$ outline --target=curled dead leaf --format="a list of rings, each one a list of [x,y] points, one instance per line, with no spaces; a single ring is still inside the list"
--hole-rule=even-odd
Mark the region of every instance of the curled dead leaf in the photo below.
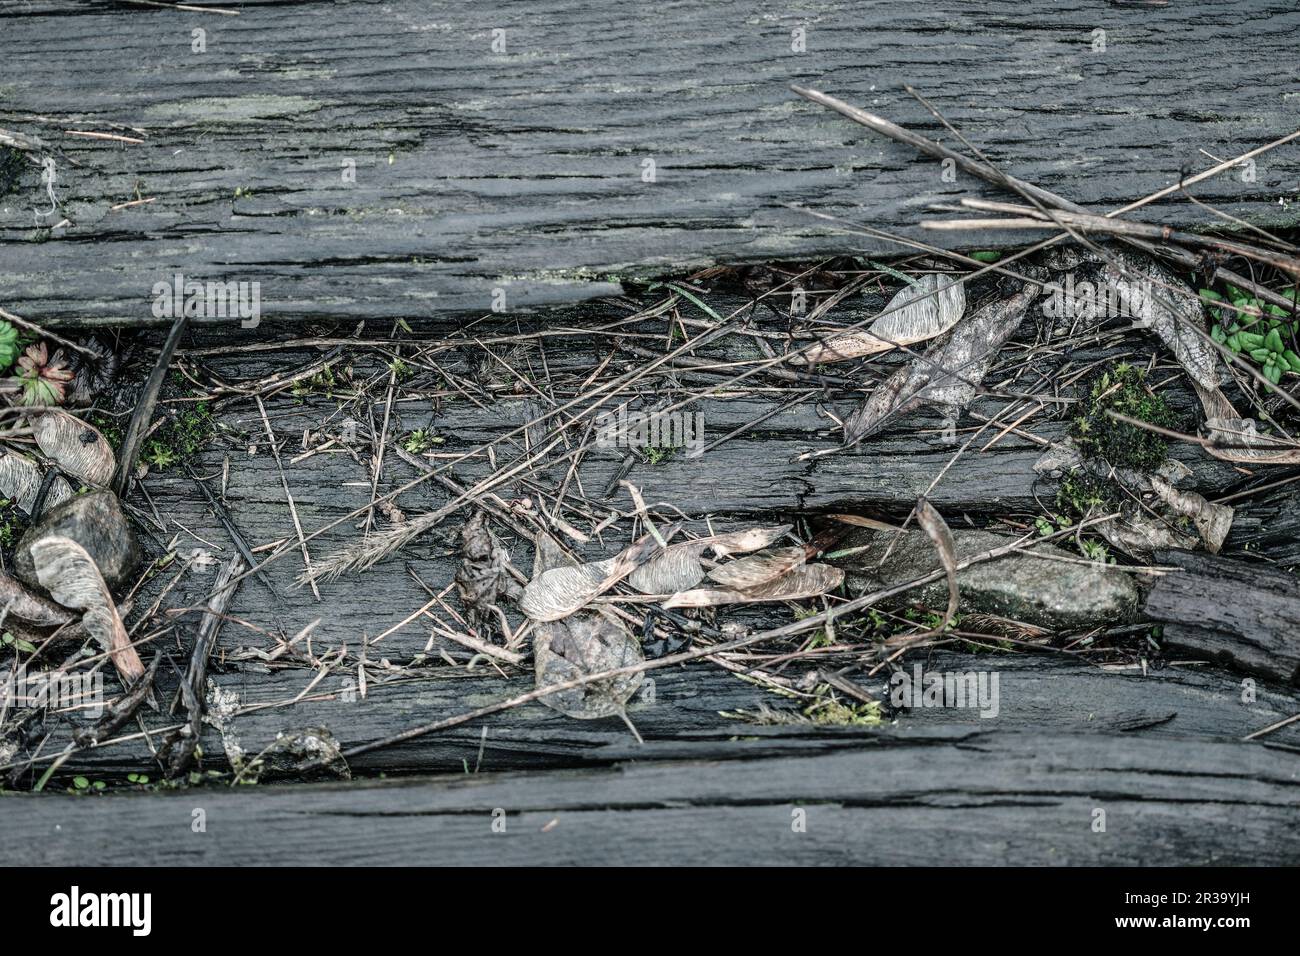
[[[1159,477],[1152,475],[1150,481],[1153,491],[1174,513],[1191,519],[1208,551],[1217,554],[1225,541],[1233,523],[1235,512],[1231,506],[1209,501],[1197,492],[1181,490]]]
[[[95,563],[80,545],[68,538],[60,536],[47,536],[32,544],[31,552],[38,581],[48,590],[55,601],[64,607],[82,611],[84,627],[110,656],[123,681],[129,686],[145,673],[145,669],[127,634],[112,597]]]
[[[6,574],[0,572],[0,622],[11,616],[33,625],[45,627],[61,626],[74,620],[74,615],[59,605],[41,596],[28,591],[22,583]]]
[[[836,588],[843,582],[843,570],[825,564],[807,564],[796,568],[781,577],[749,590],[695,589],[675,594],[661,604],[665,608],[689,608],[736,604],[760,603],[803,599],[818,596]]]
[[[455,583],[471,629],[476,631],[483,627],[495,628],[499,621],[499,601],[504,598],[518,600],[522,592],[521,586],[511,575],[510,557],[488,526],[486,510],[479,510],[466,521],[461,531],[461,561],[455,576]]]

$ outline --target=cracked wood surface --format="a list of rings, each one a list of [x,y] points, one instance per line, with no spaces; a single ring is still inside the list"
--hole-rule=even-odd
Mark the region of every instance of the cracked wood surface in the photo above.
[[[868,745],[888,728],[838,727],[801,723],[762,725],[752,721],[765,710],[797,722],[807,701],[744,681],[709,662],[650,672],[654,690],[641,690],[630,703],[628,715],[651,748],[638,747],[619,718],[576,722],[537,702],[348,760],[355,774],[482,772],[602,765],[624,760],[660,760],[710,756],[716,747],[739,736],[762,741],[765,752],[775,756],[819,742],[825,747],[848,748]],[[1243,700],[1241,675],[1212,667],[1182,665],[1149,670],[1110,670],[1062,655],[936,653],[905,658],[900,663],[909,677],[917,661],[926,673],[996,672],[1000,707],[995,717],[981,717],[976,709],[912,707],[897,713],[896,731],[926,734],[952,725],[983,730],[1073,732],[1236,740],[1290,717],[1298,705],[1294,688],[1260,682],[1251,701]],[[291,736],[308,728],[326,728],[345,750],[531,690],[531,669],[473,673],[427,670],[384,685],[385,673],[376,670],[364,699],[358,692],[355,670],[335,669],[313,685],[317,671],[301,667],[270,671],[254,663],[230,664],[211,680],[244,711],[204,729],[204,768],[228,769],[227,746],[239,760],[261,753],[282,733]],[[77,773],[111,779],[130,773],[160,774],[146,741],[136,740],[80,753],[75,760]],[[1267,735],[1266,743],[1300,748],[1300,725],[1292,724]],[[886,672],[868,681],[856,674],[851,679],[878,700],[888,700]],[[175,680],[162,679],[159,699],[170,700]],[[60,730],[45,746],[56,753],[67,740]]]
[[[825,2],[808,11],[770,12],[757,4],[680,2],[616,20],[585,0],[548,0],[526,6],[432,2],[240,3],[237,17],[83,0],[32,0],[0,7],[0,128],[46,141],[56,153],[55,213],[36,165],[23,166],[12,191],[0,200],[0,303],[40,323],[151,321],[152,285],[180,273],[191,279],[258,281],[267,317],[399,318],[450,310],[487,311],[498,288],[512,311],[618,292],[624,277],[675,274],[703,264],[902,251],[899,247],[835,228],[787,207],[800,203],[911,236],[928,205],[970,194],[1007,198],[965,178],[945,183],[939,165],[793,96],[790,82],[816,86],[935,138],[959,145],[901,86],[910,82],[1007,171],[1103,212],[1177,182],[1184,165],[1196,171],[1291,132],[1297,124],[1294,45],[1300,14],[1289,0],[1127,7],[1095,0],[1065,0],[1037,19],[1015,2]],[[1292,227],[1300,153],[1293,144],[1260,158],[1252,182],[1230,173],[1196,187],[1198,197],[1260,226]],[[1195,227],[1220,221],[1176,197],[1142,210],[1148,220]],[[981,249],[1022,243],[1024,234],[999,231],[923,238]],[[792,30],[806,29],[806,53],[792,52]],[[194,29],[204,29],[205,52],[192,51]],[[496,29],[505,30],[505,52],[491,49]],[[1105,30],[1106,52],[1094,51],[1095,30]],[[343,163],[355,162],[355,183],[344,183]],[[643,182],[646,159],[655,162],[655,182]],[[88,138],[70,130],[143,140]]]
[[[489,860],[501,864],[754,864],[1281,865],[1294,863],[1300,850],[1300,755],[1292,749],[1174,738],[951,729],[920,733],[883,732],[872,744],[845,750],[812,741],[799,752],[767,757],[762,741],[717,743],[711,762],[648,761],[590,770],[466,775],[339,786],[243,787],[194,792],[64,799],[23,796],[6,796],[0,820],[0,847],[24,862],[68,865],[277,863],[306,865],[465,864]],[[192,832],[195,807],[204,810],[206,832]],[[1096,809],[1105,810],[1105,832],[1093,832]],[[494,809],[504,813],[505,833],[493,832]],[[798,809],[807,815],[804,833],[791,827]]]

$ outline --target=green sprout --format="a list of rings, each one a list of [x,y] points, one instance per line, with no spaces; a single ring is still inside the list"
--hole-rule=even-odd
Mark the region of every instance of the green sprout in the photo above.
[[[1300,356],[1291,346],[1300,330],[1300,323],[1288,321],[1290,314],[1286,309],[1250,296],[1234,286],[1228,284],[1229,300],[1236,310],[1214,303],[1225,303],[1224,297],[1211,289],[1200,289],[1200,296],[1210,306],[1209,310],[1215,322],[1211,330],[1213,340],[1231,350],[1234,354],[1247,356],[1257,364],[1265,378],[1274,385],[1279,384],[1283,374],[1300,372]],[[1246,314],[1237,310],[1252,310],[1260,315]],[[1292,290],[1284,294],[1294,299],[1296,293]]]
[[[418,455],[428,450],[433,446],[443,444],[446,439],[435,434],[432,429],[424,428],[418,428],[407,434],[402,440],[402,446],[409,454]]]
[[[5,372],[12,366],[19,354],[19,334],[17,329],[7,321],[0,320],[0,372]]]
[[[207,402],[198,402],[190,409],[159,429],[145,446],[141,454],[141,459],[152,467],[162,470],[194,456],[215,431],[215,420]]]

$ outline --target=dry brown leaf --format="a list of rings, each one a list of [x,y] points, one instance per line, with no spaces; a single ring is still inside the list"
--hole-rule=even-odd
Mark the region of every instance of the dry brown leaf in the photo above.
[[[32,459],[9,450],[0,450],[0,495],[16,502],[23,511],[31,513],[43,478],[43,470]],[[61,477],[55,477],[46,496],[45,507],[52,507],[72,497],[74,492],[68,482]]]
[[[31,544],[31,552],[38,580],[50,593],[54,600],[65,607],[83,611],[83,625],[110,656],[124,682],[129,686],[144,674],[145,669],[125,630],[112,597],[95,563],[80,545],[68,538],[60,536],[47,536]]]
[[[744,591],[759,587],[779,578],[806,562],[807,552],[801,545],[759,552],[742,557],[708,571],[708,578],[728,589]]]
[[[609,615],[592,611],[580,611],[560,621],[541,624],[534,635],[535,682],[538,689],[574,680],[588,675],[638,664],[644,660],[640,644],[625,628]],[[542,702],[568,716],[580,719],[595,719],[623,713],[628,700],[642,682],[643,675],[639,672],[564,690],[541,698]]]
[[[640,644],[613,616],[598,611],[580,610],[560,620],[538,623],[532,632],[536,688],[541,688],[574,680],[585,675],[636,664],[645,659]],[[594,719],[624,713],[627,701],[641,684],[644,675],[638,672],[623,677],[589,684],[541,697],[544,704],[568,716],[579,719]],[[535,541],[533,582],[553,571],[578,566],[548,534],[542,532]]]
[[[1233,523],[1235,512],[1231,506],[1210,502],[1197,492],[1180,490],[1160,477],[1153,475],[1149,480],[1155,495],[1177,514],[1191,518],[1208,551],[1217,554],[1225,541]]]
[[[818,596],[836,588],[842,583],[844,573],[841,569],[822,564],[807,564],[796,568],[780,578],[758,587],[743,591],[714,589],[700,589],[685,591],[674,595],[662,603],[663,608],[685,608],[795,600]]]
[[[706,572],[700,560],[705,551],[711,551],[719,558],[757,550],[769,546],[790,530],[790,525],[773,527],[757,527],[697,539],[672,545],[633,571],[627,580],[628,585],[645,594],[673,594],[693,587],[704,579]]]
[[[1163,265],[1146,255],[1112,249],[1109,259],[1100,265],[1100,281],[1110,284],[1132,311],[1140,312],[1136,320],[1156,334],[1169,349],[1192,380],[1201,388],[1217,389],[1222,367],[1219,354],[1206,339],[1204,305],[1198,293]],[[1141,307],[1134,309],[1134,303],[1141,303]]]
[[[32,418],[31,426],[37,445],[45,455],[56,463],[62,471],[87,484],[103,487],[111,482],[116,466],[115,455],[109,443],[97,429],[80,419],[62,410],[50,410]]]
[[[538,622],[556,621],[573,613],[632,573],[636,568],[661,551],[659,543],[653,536],[647,535],[613,558],[579,565],[565,565],[544,571],[525,586],[520,601],[520,608],[531,619]],[[670,541],[680,526],[672,526],[663,537]]]
[[[914,357],[877,387],[872,393],[844,423],[845,440],[851,444],[870,436],[883,428],[894,416],[918,407],[923,402],[939,405],[947,415],[953,418],[973,400],[979,384],[988,372],[1002,347],[1019,326],[1042,286],[1035,282],[1026,282],[1009,298],[993,300],[962,318],[945,337],[932,344],[923,355]],[[1033,278],[1041,271],[1027,265],[1023,270]]]
[[[60,626],[73,620],[73,614],[51,601],[27,590],[22,583],[0,571],[0,621],[4,621],[8,615],[31,624],[44,627]]]
[[[791,364],[810,364],[841,361],[889,351],[901,345],[908,345],[936,337],[951,328],[961,317],[965,308],[964,283],[949,276],[930,274],[918,278],[916,286],[908,285],[893,296],[882,315],[867,328],[833,335],[799,355],[791,355]]]

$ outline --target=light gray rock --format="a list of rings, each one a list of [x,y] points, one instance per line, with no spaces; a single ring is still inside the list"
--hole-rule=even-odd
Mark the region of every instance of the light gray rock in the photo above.
[[[1083,627],[1125,620],[1135,615],[1140,593],[1130,573],[1108,569],[1103,565],[1054,560],[1025,553],[1015,553],[974,565],[957,573],[961,612],[983,612],[1053,629]],[[852,596],[902,584],[942,568],[934,546],[924,533],[917,531],[900,534],[861,530],[851,535],[837,550],[866,548],[834,561],[846,571],[846,590]],[[986,531],[953,530],[958,562],[1009,544],[1015,539]],[[946,579],[908,591],[903,601],[920,602],[937,609],[947,606]],[[1035,553],[1073,556],[1052,544],[1035,544]]]
[[[76,496],[45,512],[41,519],[24,534],[16,547],[13,560],[15,575],[26,584],[43,592],[36,575],[31,550],[34,543],[49,535],[63,535],[81,545],[95,562],[109,587],[116,588],[138,567],[142,557],[140,547],[115,495],[111,491],[97,490]]]

